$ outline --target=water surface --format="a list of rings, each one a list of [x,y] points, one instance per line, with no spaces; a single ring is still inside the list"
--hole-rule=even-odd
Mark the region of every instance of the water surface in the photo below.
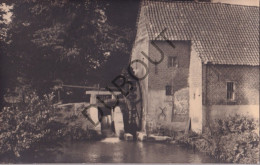
[[[140,142],[118,141],[113,141],[113,143],[109,143],[105,141],[95,141],[91,142],[82,142],[64,143],[54,151],[47,151],[43,150],[43,152],[36,154],[33,152],[27,153],[25,157],[21,161],[21,163],[216,163],[217,161],[204,154],[199,153],[189,149],[173,144],[158,143],[146,142],[144,143]]]

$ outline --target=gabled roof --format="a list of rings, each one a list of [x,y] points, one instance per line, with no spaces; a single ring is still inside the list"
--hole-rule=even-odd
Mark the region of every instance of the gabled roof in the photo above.
[[[203,63],[223,64],[240,65],[251,65],[255,66],[259,65],[259,7],[246,6],[215,3],[178,2],[146,1],[141,8],[144,12],[146,22],[146,26],[150,40],[166,40],[162,37],[156,38],[160,32],[161,32],[166,28],[164,35],[170,40],[191,40]]]

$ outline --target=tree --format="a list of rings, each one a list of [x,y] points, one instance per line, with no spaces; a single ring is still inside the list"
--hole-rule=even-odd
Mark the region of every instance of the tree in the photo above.
[[[101,80],[104,76],[100,75],[100,71],[108,71],[101,68],[108,68],[107,63],[114,64],[109,60],[113,60],[117,57],[128,59],[134,37],[133,28],[119,26],[111,23],[111,15],[109,19],[107,12],[112,10],[113,1],[93,0],[48,0],[44,1],[28,0],[13,0],[7,2],[14,5],[12,12],[14,16],[8,32],[8,40],[10,41],[7,45],[6,55],[10,60],[12,64],[8,68],[13,68],[15,71],[13,78],[20,77],[35,88],[42,94],[46,93],[50,88],[53,80],[60,79],[66,83],[72,83],[77,85],[95,83]],[[137,9],[138,3],[135,4]],[[113,79],[108,77],[106,79]]]
[[[0,80],[1,84],[0,93],[0,110],[2,109],[4,100],[4,94],[6,91],[7,87],[13,86],[11,85],[15,83],[11,77],[14,76],[14,69],[12,68],[7,69],[9,65],[10,67],[11,62],[11,58],[6,56],[6,50],[8,41],[7,38],[7,32],[9,24],[9,21],[6,16],[12,13],[8,13],[12,6],[9,6],[4,3],[2,4],[0,4],[0,55],[1,53],[0,60]]]

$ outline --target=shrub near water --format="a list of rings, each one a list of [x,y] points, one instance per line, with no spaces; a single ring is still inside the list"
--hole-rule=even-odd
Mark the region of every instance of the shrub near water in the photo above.
[[[59,126],[54,127],[52,126],[58,123],[55,123],[54,118],[56,111],[52,106],[53,94],[46,95],[41,99],[37,96],[35,92],[31,91],[26,93],[25,102],[18,105],[18,104],[12,107],[4,107],[1,113],[0,120],[1,127],[0,138],[0,154],[13,154],[17,157],[19,157],[21,152],[26,149],[30,148],[33,143],[39,142],[43,138],[49,135],[54,134],[58,135],[60,133]]]
[[[259,160],[259,135],[256,133],[258,121],[255,121],[244,116],[237,115],[233,116],[229,116],[226,120],[220,119],[215,122],[212,128],[209,127],[206,135],[209,137],[209,140],[213,141],[214,149],[214,155],[218,158],[224,160],[228,162],[239,163],[257,163]]]
[[[229,116],[228,118],[215,120],[213,123],[209,124],[205,131],[201,136],[195,133],[192,133],[188,136],[183,137],[178,140],[180,143],[195,147],[197,149],[203,152],[205,152],[214,157],[225,162],[236,163],[255,163],[259,162],[259,135],[256,133],[258,121],[253,120],[244,116],[237,115],[233,116]]]
[[[54,95],[52,93],[44,95],[43,98],[39,98],[37,94],[31,90],[25,94],[25,102],[17,104],[13,106],[3,108],[0,114],[0,160],[4,158],[8,162],[13,159],[13,156],[20,157],[23,151],[30,149],[34,152],[36,146],[37,149],[38,144],[45,143],[52,143],[56,144],[57,140],[63,140],[68,137],[74,139],[88,139],[92,137],[91,131],[83,130],[79,124],[70,125],[67,123],[73,123],[75,116],[71,116],[67,118],[61,115],[65,113],[63,109],[54,107],[53,104]],[[65,118],[62,120],[56,120],[59,118]]]

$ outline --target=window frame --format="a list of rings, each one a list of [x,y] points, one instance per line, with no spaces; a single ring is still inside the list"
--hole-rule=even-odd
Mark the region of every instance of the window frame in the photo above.
[[[236,86],[234,81],[226,81],[226,97],[227,101],[231,102],[235,101],[236,97],[235,99],[235,94]],[[229,86],[230,83],[231,86]],[[232,86],[231,84],[232,82]],[[230,88],[231,87],[233,88]]]
[[[165,88],[165,92],[166,96],[171,96],[172,94],[172,86],[170,85],[166,85]]]
[[[178,60],[177,56],[168,56],[168,63],[167,64],[168,68],[173,67],[177,68],[179,64],[178,65]]]

